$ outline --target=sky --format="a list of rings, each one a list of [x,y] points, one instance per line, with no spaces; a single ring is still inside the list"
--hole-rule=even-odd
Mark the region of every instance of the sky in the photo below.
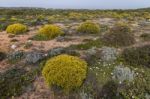
[[[69,9],[67,8],[74,9],[132,9],[141,8],[150,7],[150,0],[0,0],[0,7],[34,7],[51,8],[60,8],[67,9],[65,8]]]

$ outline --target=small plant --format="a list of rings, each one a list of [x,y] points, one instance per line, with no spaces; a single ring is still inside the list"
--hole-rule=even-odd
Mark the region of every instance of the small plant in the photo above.
[[[6,54],[4,52],[0,52],[0,61],[1,61],[6,58]]]
[[[86,77],[87,68],[87,64],[86,62],[82,60],[77,57],[72,56],[68,55],[63,54],[65,55],[60,55],[53,58],[47,61],[45,67],[43,69],[42,74],[44,77],[46,82],[50,87],[57,86],[62,88],[66,92],[68,92],[78,87],[80,87],[83,82],[83,81]]]
[[[133,48],[125,49],[122,54],[123,59],[124,57],[125,62],[126,62],[131,65],[141,66],[142,65],[143,66],[150,67],[150,45],[144,45],[146,46],[136,47],[138,48]]]
[[[33,45],[32,41],[30,40],[29,40],[25,43],[24,48],[28,49],[32,47]]]
[[[6,30],[8,32],[6,33],[17,34],[21,34],[27,32],[27,26],[19,23],[15,24],[13,24],[8,26]]]
[[[100,33],[100,28],[98,24],[88,21],[83,23],[78,27],[77,31],[80,33],[88,33],[95,34]]]
[[[6,30],[8,24],[4,23],[2,24],[0,24],[0,31],[2,31]]]
[[[60,27],[53,25],[47,25],[43,26],[43,27],[39,29],[39,34],[35,37],[38,39],[43,40],[47,40],[52,39],[56,37],[64,34],[64,33],[61,29]]]

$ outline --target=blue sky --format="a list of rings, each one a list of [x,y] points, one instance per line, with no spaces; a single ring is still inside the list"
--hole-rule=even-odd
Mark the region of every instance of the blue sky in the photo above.
[[[0,0],[0,7],[36,7],[53,8],[77,8],[81,9],[79,8],[92,9],[128,9],[139,8],[150,7],[150,0]]]

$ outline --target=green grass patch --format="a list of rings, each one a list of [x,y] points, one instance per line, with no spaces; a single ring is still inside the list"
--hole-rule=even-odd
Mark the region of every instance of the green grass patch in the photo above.
[[[69,47],[75,49],[80,50],[85,50],[89,49],[93,47],[95,47],[99,48],[103,46],[103,44],[100,39],[96,39],[98,40],[90,40],[82,44],[74,45],[72,45]]]

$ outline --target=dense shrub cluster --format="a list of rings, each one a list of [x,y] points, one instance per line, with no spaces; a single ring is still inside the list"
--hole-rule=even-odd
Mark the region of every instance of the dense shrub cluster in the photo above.
[[[147,45],[139,47],[135,48],[131,48],[127,49],[124,50],[122,55],[126,62],[130,64],[131,65],[138,65],[139,66],[140,65],[148,67],[150,67],[150,45]]]
[[[40,37],[44,39],[52,39],[63,34],[64,34],[60,27],[53,25],[44,25],[43,27],[39,29],[39,35],[38,33],[39,37]]]
[[[100,28],[98,24],[88,21],[83,23],[78,27],[77,31],[80,33],[88,33],[95,34],[100,32]]]
[[[103,38],[103,42],[107,45],[118,47],[127,46],[134,44],[135,42],[134,34],[131,33],[131,29],[125,24],[122,24],[120,23],[118,24],[111,29],[110,28],[110,32],[104,35]]]
[[[15,24],[13,24],[8,26],[6,30],[8,32],[6,33],[18,34],[25,33],[27,30],[27,26],[19,23]]]
[[[87,64],[86,62],[82,60],[77,57],[67,55],[63,54],[65,55],[60,55],[53,58],[47,61],[47,62],[44,68],[43,69],[42,74],[44,77],[46,82],[50,87],[57,86],[62,88],[66,92],[71,91],[71,90],[76,88],[77,87],[82,86],[80,85],[84,82],[83,81],[86,77],[87,68]]]

